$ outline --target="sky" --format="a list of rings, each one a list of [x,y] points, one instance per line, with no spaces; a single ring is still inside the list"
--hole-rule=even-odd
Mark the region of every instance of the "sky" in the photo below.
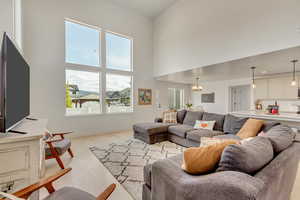
[[[93,66],[100,67],[100,31],[89,27],[66,21],[66,62],[87,66],[85,67]],[[106,42],[106,55],[107,67],[111,69],[130,71],[131,61],[131,40],[107,32],[105,36]],[[100,77],[99,73],[89,72],[84,72],[71,70],[67,70],[66,75],[66,81],[70,84],[77,84],[80,90],[83,90],[95,92],[99,92],[99,81]],[[131,86],[131,81],[129,76],[124,76],[107,74],[107,90],[113,91],[120,90]]]

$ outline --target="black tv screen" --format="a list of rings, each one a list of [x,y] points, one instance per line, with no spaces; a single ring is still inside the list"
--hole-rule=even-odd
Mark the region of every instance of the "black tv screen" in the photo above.
[[[7,132],[29,115],[30,111],[30,71],[29,66],[23,57],[10,38],[5,34],[4,34],[2,42],[1,53],[1,60],[0,64],[1,69],[0,82],[1,86],[0,91],[1,120],[0,127],[0,132]]]

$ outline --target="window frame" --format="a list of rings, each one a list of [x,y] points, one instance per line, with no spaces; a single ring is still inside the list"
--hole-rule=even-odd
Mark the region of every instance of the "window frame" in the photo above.
[[[65,49],[64,54],[64,58],[65,68],[64,66],[65,83],[66,85],[66,70],[72,70],[92,72],[99,72],[99,91],[100,109],[100,113],[95,113],[71,114],[67,114],[66,104],[65,107],[65,116],[68,117],[84,116],[103,115],[125,114],[129,114],[134,112],[134,90],[133,86],[134,76],[133,69],[134,71],[133,58],[133,38],[129,36],[111,31],[109,30],[105,30],[97,26],[85,23],[69,18],[64,18],[64,28],[65,32],[64,41],[64,47]],[[94,66],[81,64],[69,63],[66,62],[66,25],[65,25],[67,21],[98,30],[99,32],[99,66]],[[131,94],[130,96],[131,100],[130,104],[131,110],[130,112],[107,112],[105,99],[106,99],[106,74],[113,74],[127,76],[131,77]],[[106,33],[114,34],[114,35],[125,38],[130,40],[130,63],[130,71],[125,70],[121,70],[111,69],[107,67],[106,54]],[[65,96],[65,103],[66,101],[66,94]]]

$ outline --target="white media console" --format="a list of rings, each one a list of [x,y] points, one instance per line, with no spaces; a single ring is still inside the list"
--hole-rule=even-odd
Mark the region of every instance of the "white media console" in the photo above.
[[[40,119],[38,120],[26,120],[22,121],[19,125],[13,128],[13,130],[18,131],[26,132],[28,134],[6,133],[0,133],[0,191],[7,191],[8,193],[12,193],[33,183],[37,181],[44,176],[45,169],[44,168],[44,144],[42,138],[44,134],[47,129],[47,119]],[[38,193],[32,195],[31,199],[38,199]]]

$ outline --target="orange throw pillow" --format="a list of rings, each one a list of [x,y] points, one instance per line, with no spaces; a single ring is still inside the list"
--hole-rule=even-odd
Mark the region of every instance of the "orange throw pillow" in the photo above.
[[[237,134],[240,138],[245,139],[250,137],[254,137],[257,136],[257,135],[261,129],[265,121],[261,120],[249,118]]]
[[[187,172],[191,174],[201,174],[210,172],[216,169],[217,165],[219,162],[223,151],[225,147],[231,144],[235,144],[239,141],[233,140],[228,140],[221,143],[214,144],[202,147],[194,147],[186,149],[183,154],[183,160],[182,169]]]

